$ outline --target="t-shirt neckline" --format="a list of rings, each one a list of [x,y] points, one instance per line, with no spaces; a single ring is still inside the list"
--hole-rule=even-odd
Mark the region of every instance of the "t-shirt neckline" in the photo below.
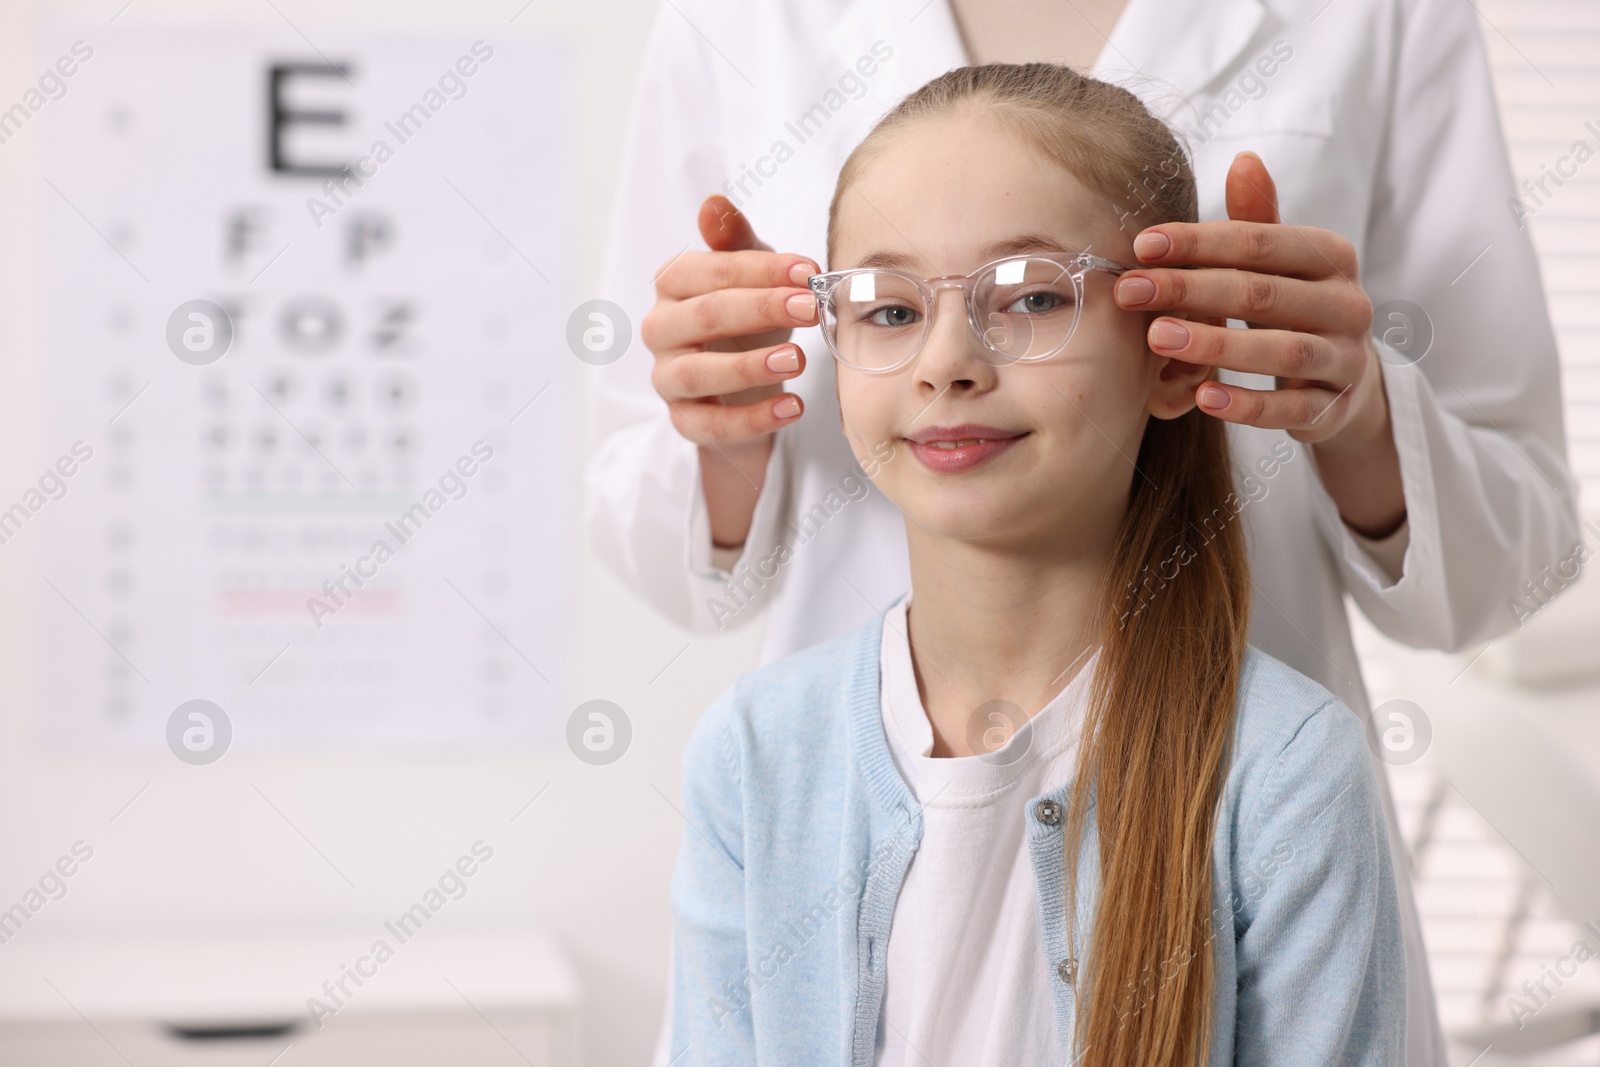
[[[997,802],[1024,782],[1030,783],[1030,791],[1038,791],[1041,772],[1054,766],[1065,752],[1075,748],[1087,706],[1090,685],[1099,655],[1099,646],[1081,660],[1074,674],[1050,701],[1010,736],[1004,745],[985,756],[931,757],[933,734],[916,683],[907,630],[907,610],[911,598],[908,592],[885,612],[880,652],[881,704],[885,733],[894,761],[919,803],[925,806],[974,806]]]

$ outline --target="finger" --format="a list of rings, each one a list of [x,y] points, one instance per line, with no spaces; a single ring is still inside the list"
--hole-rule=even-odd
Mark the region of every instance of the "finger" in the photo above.
[[[1337,416],[1323,417],[1338,404],[1347,404],[1348,390],[1340,391],[1314,386],[1267,390],[1260,390],[1208,380],[1197,388],[1196,400],[1201,410],[1224,421],[1267,429],[1281,429],[1306,433],[1309,440],[1321,426],[1326,426],[1330,435],[1338,426]]]
[[[1157,354],[1178,358],[1185,362],[1221,367],[1239,372],[1323,382],[1341,382],[1352,376],[1341,355],[1341,349],[1325,337],[1315,334],[1281,330],[1244,330],[1162,317],[1152,322],[1148,332],[1149,345]]]
[[[664,266],[654,279],[658,296],[673,299],[683,299],[720,289],[785,287],[805,289],[810,275],[819,273],[812,258],[797,254],[754,250],[736,251],[693,251],[682,253]]]
[[[814,295],[803,289],[756,289],[731,288],[717,290],[672,303],[657,304],[640,325],[640,336],[651,351],[658,354],[702,348],[713,341],[811,325],[816,322],[816,301]]]
[[[1113,288],[1117,304],[1127,310],[1162,310],[1190,316],[1230,318],[1267,326],[1314,333],[1364,333],[1371,327],[1372,303],[1360,286],[1331,282],[1317,282],[1239,270],[1182,270],[1152,269],[1124,274]]]
[[[1248,270],[1306,279],[1341,277],[1352,282],[1359,277],[1355,248],[1346,238],[1330,230],[1251,221],[1218,221],[1195,223],[1165,223],[1143,230],[1135,240],[1134,251],[1142,264],[1165,267],[1191,266]]]
[[[768,386],[795,378],[805,367],[804,353],[797,344],[782,344],[738,352],[689,352],[657,360],[652,371],[652,384],[663,397],[675,400],[723,396],[760,386]]]
[[[771,252],[772,248],[757,237],[747,217],[726,197],[719,194],[711,194],[700,205],[697,222],[701,236],[710,249],[722,251],[747,250],[752,249]]]
[[[1280,221],[1276,186],[1263,161],[1253,152],[1245,151],[1236,154],[1230,166],[1225,183],[1225,200],[1228,219],[1262,223],[1276,223]]]
[[[796,420],[804,411],[803,401],[796,394],[786,393],[773,398],[742,405],[725,405],[714,399],[668,400],[671,421],[679,434],[697,444],[715,445],[734,444],[770,433]]]

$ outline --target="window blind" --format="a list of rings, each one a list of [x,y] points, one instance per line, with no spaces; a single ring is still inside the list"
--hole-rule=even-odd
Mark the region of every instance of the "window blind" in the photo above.
[[[1546,177],[1543,189],[1523,190],[1524,203],[1532,210],[1527,222],[1539,260],[1561,356],[1569,460],[1582,488],[1581,504],[1586,515],[1600,514],[1600,61],[1600,4],[1592,0],[1472,0],[1485,39],[1513,173],[1519,186],[1556,172],[1562,184]],[[1593,157],[1573,152],[1579,140],[1587,145]]]

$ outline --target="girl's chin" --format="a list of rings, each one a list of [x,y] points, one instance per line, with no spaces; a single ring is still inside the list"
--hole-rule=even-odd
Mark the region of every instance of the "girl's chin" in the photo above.
[[[962,493],[960,498],[921,502],[901,509],[908,519],[928,535],[936,538],[972,542],[1003,542],[1015,537],[1031,524],[1026,520],[1034,517],[1018,510],[1015,499],[1003,500],[973,499],[976,494]]]

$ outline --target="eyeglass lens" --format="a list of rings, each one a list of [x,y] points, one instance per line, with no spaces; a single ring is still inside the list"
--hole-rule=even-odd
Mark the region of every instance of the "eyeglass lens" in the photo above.
[[[990,268],[976,281],[974,305],[980,322],[975,324],[986,349],[1001,363],[1027,358],[1042,358],[1064,349],[1074,330],[1079,313],[1079,288],[1070,270],[1051,260],[1029,258],[1006,260]],[[920,349],[931,326],[931,311],[920,288],[908,278],[887,271],[869,270],[850,274],[839,281],[823,311],[823,324],[844,362],[867,369],[886,369],[906,361]]]

